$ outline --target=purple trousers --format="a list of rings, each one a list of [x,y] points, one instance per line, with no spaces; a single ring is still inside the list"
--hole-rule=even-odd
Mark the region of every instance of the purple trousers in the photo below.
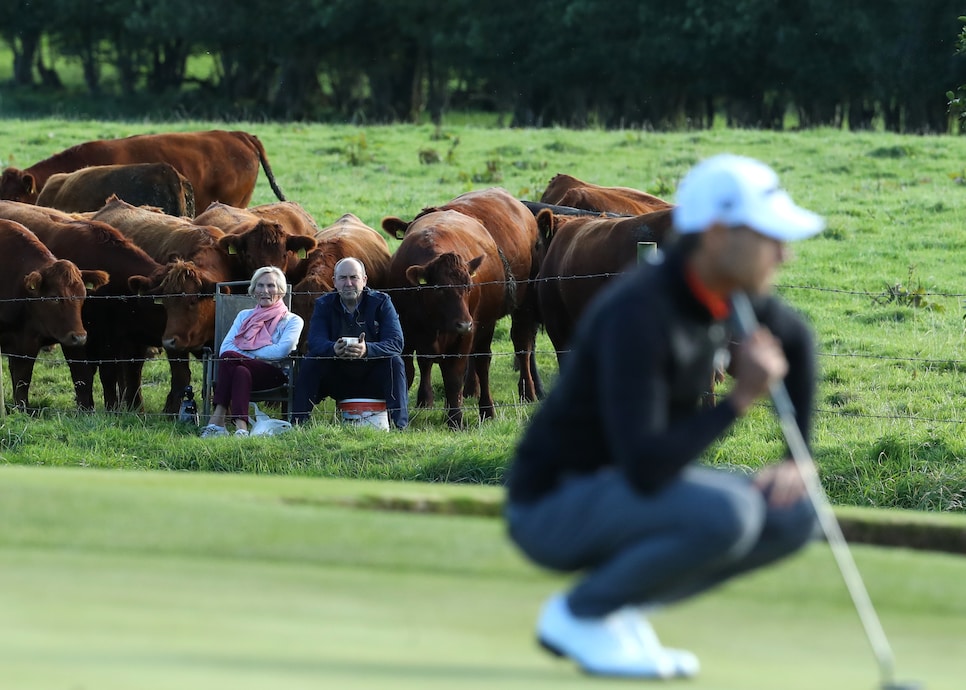
[[[262,360],[247,357],[235,352],[227,352],[219,359],[217,377],[213,398],[215,405],[224,405],[229,411],[228,418],[232,420],[241,419],[248,422],[252,390],[263,390],[277,387],[286,383],[286,376],[279,368]]]

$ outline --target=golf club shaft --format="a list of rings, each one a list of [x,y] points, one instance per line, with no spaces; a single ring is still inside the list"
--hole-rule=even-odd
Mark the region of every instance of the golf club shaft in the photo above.
[[[783,381],[778,381],[771,386],[770,393],[782,430],[792,458],[796,464],[825,536],[851,597],[873,651],[877,659],[884,687],[894,683],[894,656],[885,633],[820,480],[814,461],[796,421],[795,410]],[[732,297],[732,305],[739,328],[744,336],[756,330],[758,323],[748,297],[743,293],[735,293]]]

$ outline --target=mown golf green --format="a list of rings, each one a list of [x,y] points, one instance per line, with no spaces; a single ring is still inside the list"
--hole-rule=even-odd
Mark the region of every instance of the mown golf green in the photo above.
[[[0,481],[0,676],[3,688],[80,690],[222,688],[526,688],[615,687],[615,682],[589,678],[538,650],[531,633],[540,602],[566,581],[532,568],[513,551],[497,518],[361,509],[357,505],[398,502],[413,505],[497,505],[502,497],[496,487],[213,474],[1,466]],[[826,545],[818,543],[794,560],[652,617],[665,643],[693,648],[705,665],[699,679],[676,684],[702,690],[877,688],[879,680],[874,658]],[[961,556],[856,546],[852,549],[896,654],[899,679],[915,679],[932,690],[962,688],[966,562]]]

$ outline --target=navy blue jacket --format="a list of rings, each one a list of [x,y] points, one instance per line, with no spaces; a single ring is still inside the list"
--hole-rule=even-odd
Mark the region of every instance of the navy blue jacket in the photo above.
[[[335,357],[334,344],[341,336],[357,336],[364,332],[367,346],[366,358],[388,357],[401,355],[404,341],[398,314],[388,294],[365,287],[354,313],[348,314],[337,291],[327,293],[316,300],[309,327],[306,345],[306,355],[317,357]]]

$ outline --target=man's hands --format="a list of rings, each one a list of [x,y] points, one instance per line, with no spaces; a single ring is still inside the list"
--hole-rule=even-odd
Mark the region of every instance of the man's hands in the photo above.
[[[337,357],[349,359],[356,359],[365,357],[367,350],[367,345],[365,341],[365,334],[361,333],[357,342],[351,343],[347,343],[343,337],[335,341],[334,348],[334,352]]]
[[[729,369],[736,380],[730,398],[738,414],[744,414],[756,400],[768,394],[773,383],[783,380],[788,370],[788,364],[778,339],[765,328],[760,327],[738,344],[733,353],[733,357]]]
[[[786,459],[786,461],[767,466],[761,470],[755,475],[753,483],[761,491],[769,505],[773,507],[785,507],[793,504],[801,499],[806,493],[806,488],[800,472],[794,461]]]

